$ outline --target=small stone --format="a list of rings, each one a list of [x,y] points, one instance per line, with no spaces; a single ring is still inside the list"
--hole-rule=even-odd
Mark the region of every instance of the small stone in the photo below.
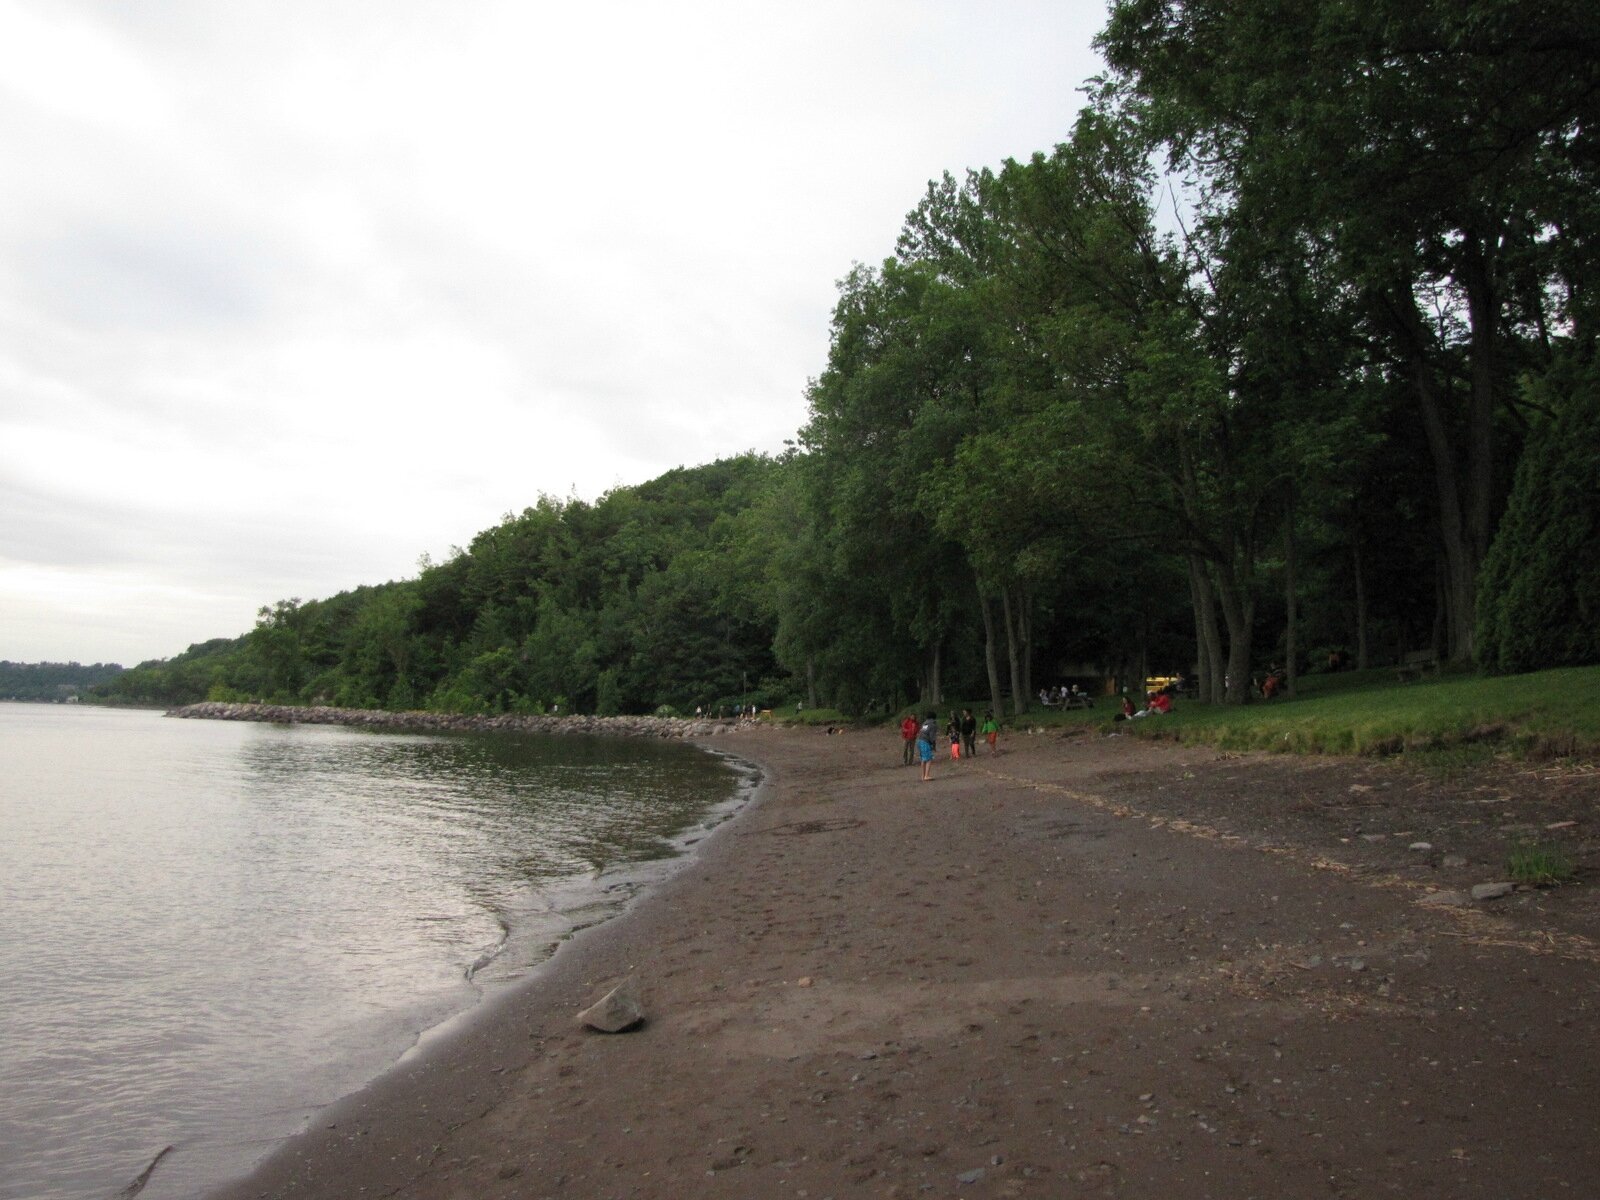
[[[1574,820],[1563,820],[1547,824],[1545,828],[1550,831],[1554,831],[1574,827],[1578,823]]]
[[[1430,893],[1420,898],[1419,903],[1424,905],[1444,907],[1463,907],[1468,905],[1472,902],[1472,898],[1464,892],[1457,890],[1442,890]]]
[[[980,1167],[956,1175],[956,1181],[959,1186],[974,1184],[982,1180],[986,1174],[985,1169]]]
[[[1408,850],[1422,852],[1430,851],[1434,848],[1431,843],[1424,841],[1419,841],[1411,843],[1408,847]]]
[[[508,1164],[501,1167],[498,1173],[499,1180],[508,1180],[514,1178],[521,1173],[522,1168],[518,1165],[512,1164]]]
[[[796,986],[803,988],[809,988],[813,986],[814,981],[812,977],[808,976],[802,976],[796,982]]]
[[[1468,861],[1464,856],[1458,855],[1445,855],[1440,861],[1440,867],[1448,869],[1455,869],[1464,867],[1468,865]]]
[[[1387,834],[1377,833],[1361,834],[1362,840],[1371,843],[1381,842],[1387,839]]]
[[[1515,884],[1508,882],[1497,882],[1476,885],[1471,888],[1471,898],[1476,901],[1486,901],[1502,898],[1512,893],[1515,889]]]

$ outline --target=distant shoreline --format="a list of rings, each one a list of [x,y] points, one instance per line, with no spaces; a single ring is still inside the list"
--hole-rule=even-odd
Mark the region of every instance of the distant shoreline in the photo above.
[[[359,709],[324,706],[297,706],[207,701],[167,710],[167,717],[288,724],[315,724],[432,732],[506,732],[567,735],[573,734],[671,739],[703,738],[735,732],[740,726],[730,719],[710,720],[652,716],[527,715],[517,714],[489,715]]]

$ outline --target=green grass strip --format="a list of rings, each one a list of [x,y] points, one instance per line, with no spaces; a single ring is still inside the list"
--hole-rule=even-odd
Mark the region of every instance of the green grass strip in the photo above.
[[[1207,705],[1181,702],[1170,715],[1118,724],[1117,728],[1134,734],[1210,744],[1222,748],[1321,754],[1390,755],[1400,753],[1467,751],[1484,746],[1517,758],[1583,757],[1600,753],[1600,667],[1560,669],[1517,676],[1447,675],[1398,684],[1391,670],[1308,677],[1300,682],[1298,696],[1243,706]],[[1111,711],[1098,708],[1087,714],[1060,714],[1105,722]]]

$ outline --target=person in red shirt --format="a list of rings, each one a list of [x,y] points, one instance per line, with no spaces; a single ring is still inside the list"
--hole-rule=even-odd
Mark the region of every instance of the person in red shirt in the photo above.
[[[915,743],[917,736],[919,724],[914,714],[908,713],[900,725],[903,739],[903,765],[913,765],[915,758]]]
[[[1146,707],[1133,714],[1134,719],[1169,713],[1172,706],[1171,696],[1165,688],[1157,692],[1149,694]]]

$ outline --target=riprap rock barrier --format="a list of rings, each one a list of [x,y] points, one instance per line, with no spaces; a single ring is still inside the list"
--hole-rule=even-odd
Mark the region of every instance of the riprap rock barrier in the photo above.
[[[732,720],[711,720],[648,716],[524,715],[469,715],[413,711],[399,712],[319,706],[296,706],[223,702],[203,702],[169,710],[168,717],[294,724],[323,724],[414,731],[478,732],[489,731],[546,734],[570,734],[681,739],[705,737],[733,731],[739,726]]]

